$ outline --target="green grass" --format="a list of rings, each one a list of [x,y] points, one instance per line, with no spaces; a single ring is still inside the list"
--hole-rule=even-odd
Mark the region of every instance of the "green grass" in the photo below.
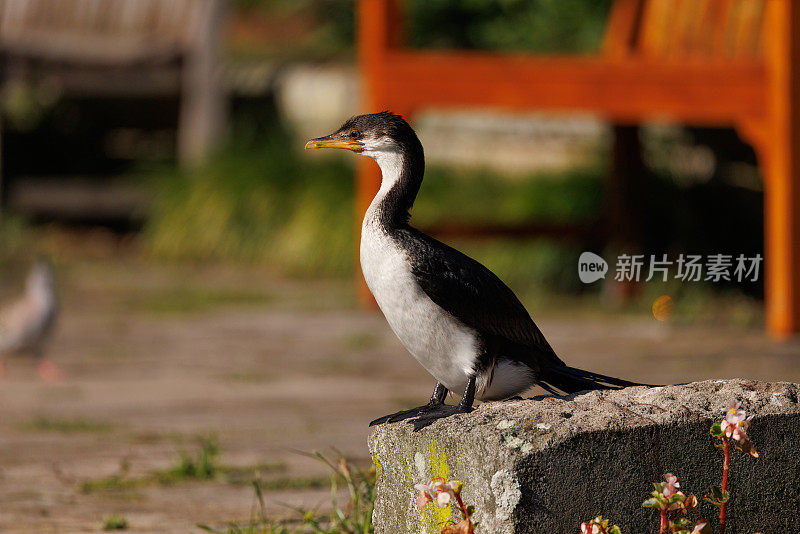
[[[275,491],[311,489],[317,489],[325,487],[329,482],[328,477],[277,477],[258,481],[261,488],[264,492]]]
[[[303,508],[296,508],[297,518],[281,521],[272,520],[266,512],[264,493],[268,488],[263,481],[254,480],[255,505],[250,519],[245,522],[229,522],[218,528],[203,524],[197,525],[199,529],[217,534],[296,534],[310,532],[318,534],[373,534],[372,516],[374,508],[376,479],[374,470],[364,472],[357,468],[340,455],[338,459],[332,460],[318,452],[310,455],[324,464],[331,475],[323,482],[330,487],[332,511],[327,515]],[[340,503],[337,498],[338,490],[342,485],[346,488],[348,497],[346,504]]]
[[[220,471],[219,457],[221,450],[216,436],[211,435],[198,438],[198,449],[194,455],[185,451],[181,451],[176,465],[172,468],[156,472],[155,477],[161,485],[171,485],[181,482],[195,480],[216,480]]]
[[[272,295],[256,290],[231,290],[211,289],[204,287],[179,286],[155,293],[141,292],[130,295],[128,305],[133,311],[151,315],[176,315],[206,312],[224,307],[245,306],[263,306],[269,304],[273,299]]]
[[[17,425],[19,429],[24,430],[42,432],[55,432],[68,434],[75,433],[100,433],[109,432],[115,429],[117,425],[104,421],[96,421],[79,418],[62,418],[40,415],[29,421],[21,422]]]
[[[117,474],[103,477],[86,480],[81,483],[79,488],[82,494],[92,494],[99,493],[103,494],[112,493],[128,493],[149,484],[148,480],[128,477],[123,474]]]
[[[278,477],[274,479],[268,479],[264,476],[287,471],[287,465],[281,462],[271,463],[262,462],[254,465],[244,466],[219,465],[217,469],[221,480],[228,484],[235,485],[244,485],[251,484],[253,480],[262,480],[265,487],[269,487],[270,483],[274,487],[280,485],[282,480],[288,477]],[[295,482],[290,482],[288,486],[294,485],[299,488],[304,487],[309,487],[302,477],[299,479],[287,479]],[[276,480],[273,484],[272,480]]]
[[[84,480],[79,487],[81,492],[87,494],[101,494],[132,495],[135,490],[154,485],[171,486],[187,482],[216,482],[233,485],[251,484],[253,480],[259,480],[265,491],[275,491],[289,489],[299,489],[318,488],[324,486],[324,479],[308,477],[294,478],[274,475],[285,471],[288,467],[282,463],[272,463],[262,462],[251,465],[239,466],[228,465],[220,462],[221,449],[216,435],[197,437],[197,448],[191,453],[185,450],[179,451],[174,465],[170,468],[154,471],[138,477],[129,476],[129,464],[123,460],[120,465],[119,472],[112,475]]]
[[[103,531],[126,530],[128,527],[128,520],[123,516],[116,514],[112,514],[106,518],[103,522]]]

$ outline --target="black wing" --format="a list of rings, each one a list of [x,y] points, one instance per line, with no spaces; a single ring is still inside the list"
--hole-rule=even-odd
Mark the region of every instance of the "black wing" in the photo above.
[[[478,262],[458,251],[410,227],[405,236],[406,245],[412,250],[412,272],[421,288],[436,304],[466,325],[487,336],[532,349],[527,357],[538,357],[537,363],[564,364],[557,356],[516,295],[491,271]]]

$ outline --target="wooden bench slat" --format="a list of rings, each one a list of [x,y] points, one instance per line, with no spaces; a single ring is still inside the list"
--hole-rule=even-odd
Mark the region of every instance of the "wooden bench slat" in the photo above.
[[[745,57],[750,58],[755,57],[760,54],[761,50],[760,46],[763,23],[764,8],[763,1],[759,0],[741,0],[739,21],[733,42],[733,54],[735,58]]]
[[[742,58],[750,60],[760,57],[762,35],[764,0],[649,0],[636,3],[623,0],[614,4],[604,39],[604,53],[610,59],[621,57],[640,57],[648,59],[664,59],[669,61],[708,59],[728,60]],[[638,25],[630,28],[634,3],[641,10]],[[634,37],[630,37],[627,31],[633,31]]]
[[[603,56],[610,59],[618,59],[628,57],[635,46],[645,0],[617,0],[612,6],[603,40],[602,49]]]
[[[673,1],[680,2],[683,0],[649,0],[645,7],[644,16],[641,30],[642,34],[639,40],[639,49],[636,54],[647,58],[656,58],[663,55],[667,47],[667,40],[669,37],[668,29],[674,24],[674,21],[677,17],[677,10],[671,9]]]
[[[764,114],[764,67],[759,62],[737,63],[708,62],[684,65],[637,61],[607,62],[597,58],[522,56],[496,56],[489,54],[467,54],[390,52],[384,59],[381,92],[395,109],[414,110],[423,107],[488,105],[518,109],[584,110],[617,119],[632,120],[657,115],[683,120],[728,124],[743,116]],[[430,72],[438,73],[434,79]]]
[[[198,20],[202,20],[208,9],[210,2],[205,0],[60,0],[56,3],[51,0],[3,0],[0,4],[0,37],[6,40],[25,39],[25,34],[31,31],[46,31],[55,34],[92,37],[102,36],[110,41],[116,38],[128,41],[132,35],[160,42],[178,43],[185,46],[201,38]]]

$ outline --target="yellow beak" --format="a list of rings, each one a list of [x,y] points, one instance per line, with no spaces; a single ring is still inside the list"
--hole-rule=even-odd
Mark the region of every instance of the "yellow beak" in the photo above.
[[[356,141],[333,138],[331,135],[313,139],[307,142],[304,149],[336,148],[350,150],[356,152],[363,152],[363,143]]]

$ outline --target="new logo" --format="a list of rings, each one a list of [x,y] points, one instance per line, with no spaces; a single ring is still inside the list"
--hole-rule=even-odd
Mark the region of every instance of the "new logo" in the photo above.
[[[608,269],[608,264],[603,258],[596,254],[586,251],[580,255],[578,263],[578,271],[579,277],[582,282],[587,284],[592,283],[600,279],[604,279]]]

